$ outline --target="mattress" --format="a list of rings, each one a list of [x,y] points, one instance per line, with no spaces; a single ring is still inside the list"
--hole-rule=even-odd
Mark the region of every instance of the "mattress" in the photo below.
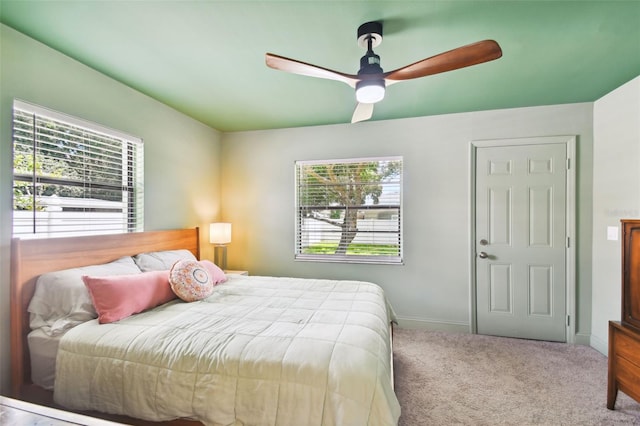
[[[54,387],[56,358],[60,336],[50,336],[41,329],[37,329],[30,332],[27,337],[29,348],[31,367],[31,375],[33,383],[51,391]]]
[[[177,300],[114,323],[100,325],[94,320],[75,327],[62,337],[57,357],[54,400],[67,408],[80,410],[94,410],[156,421],[184,418],[196,419],[208,425],[235,424],[270,425],[396,425],[400,414],[400,406],[392,389],[388,308],[382,289],[375,284],[362,282],[243,276],[231,275],[227,283],[217,286],[213,295],[203,301],[187,303]]]

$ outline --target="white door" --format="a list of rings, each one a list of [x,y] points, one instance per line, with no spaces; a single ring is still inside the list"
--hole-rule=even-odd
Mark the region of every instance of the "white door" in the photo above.
[[[482,334],[566,342],[566,255],[567,233],[566,217],[567,147],[563,144],[534,144],[526,145],[478,147],[476,151],[475,208],[476,316],[477,332]]]

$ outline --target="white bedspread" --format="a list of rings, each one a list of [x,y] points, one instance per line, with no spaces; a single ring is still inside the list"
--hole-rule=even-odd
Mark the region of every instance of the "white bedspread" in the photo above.
[[[96,319],[71,329],[61,340],[57,361],[54,399],[58,403],[72,409],[101,411],[158,421],[183,417],[196,419],[208,425],[396,425],[401,410],[390,381],[389,315],[382,289],[375,284],[352,281],[307,280],[285,278],[230,276],[228,282],[217,286],[213,295],[204,301],[191,303],[176,301],[112,324],[99,325]]]

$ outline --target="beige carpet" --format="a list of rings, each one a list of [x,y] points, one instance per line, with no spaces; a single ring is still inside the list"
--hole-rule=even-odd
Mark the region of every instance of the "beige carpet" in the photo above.
[[[458,334],[396,328],[394,336],[394,363],[397,393],[402,409],[400,426],[429,425],[624,425],[640,425],[640,405],[620,391],[616,404],[616,411],[606,409],[607,358],[592,348],[584,346],[465,334]]]

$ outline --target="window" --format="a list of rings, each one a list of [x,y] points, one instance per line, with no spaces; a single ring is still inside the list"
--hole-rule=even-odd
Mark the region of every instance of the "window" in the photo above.
[[[13,108],[13,235],[23,238],[30,237],[41,238],[130,232],[143,230],[143,145],[140,139],[88,122],[21,101],[15,100]]]
[[[402,263],[402,213],[401,209],[402,191],[402,157],[397,157],[324,161],[296,161],[296,238],[295,255],[298,260],[374,263]]]

